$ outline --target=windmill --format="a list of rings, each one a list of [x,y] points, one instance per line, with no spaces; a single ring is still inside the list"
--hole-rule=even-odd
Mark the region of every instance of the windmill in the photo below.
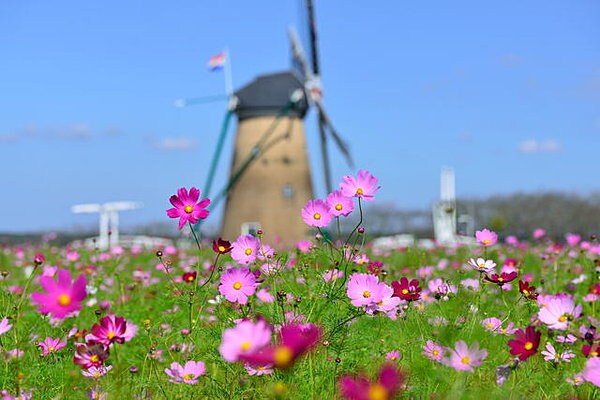
[[[91,204],[81,204],[73,206],[70,210],[74,213],[99,213],[99,234],[97,243],[97,247],[101,250],[113,247],[119,244],[119,217],[118,212],[120,211],[136,209],[142,207],[141,203],[125,201],[118,202],[109,202],[101,204],[97,203]]]
[[[332,138],[351,167],[352,161],[348,147],[334,128],[322,102],[322,92],[315,20],[312,0],[306,0],[307,9],[311,57],[309,62],[294,31],[290,30],[290,40],[293,59],[297,69],[262,75],[233,93],[230,98],[228,111],[226,115],[210,169],[203,195],[208,197],[230,119],[234,113],[238,121],[229,180],[225,187],[213,200],[211,207],[216,206],[222,199],[226,199],[220,236],[234,240],[241,234],[255,234],[258,230],[262,230],[268,242],[279,247],[288,247],[308,236],[309,230],[302,220],[300,210],[313,195],[311,172],[307,154],[303,120],[311,105],[316,109],[325,186],[328,193],[332,191],[328,139]]]

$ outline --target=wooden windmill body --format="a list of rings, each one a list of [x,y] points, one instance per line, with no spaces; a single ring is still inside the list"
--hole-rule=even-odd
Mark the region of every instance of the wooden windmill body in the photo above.
[[[235,93],[237,103],[234,111],[238,119],[238,123],[231,166],[230,183],[224,211],[221,236],[232,240],[243,234],[255,234],[259,230],[263,230],[265,242],[280,248],[293,246],[297,241],[308,238],[310,230],[301,217],[301,209],[309,199],[314,198],[305,137],[303,119],[308,109],[303,83],[291,71],[261,76]]]

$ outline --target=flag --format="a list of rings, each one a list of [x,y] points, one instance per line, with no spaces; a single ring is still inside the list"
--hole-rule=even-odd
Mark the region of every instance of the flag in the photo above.
[[[225,65],[226,59],[226,55],[223,51],[211,57],[208,62],[208,68],[212,71],[223,69]]]

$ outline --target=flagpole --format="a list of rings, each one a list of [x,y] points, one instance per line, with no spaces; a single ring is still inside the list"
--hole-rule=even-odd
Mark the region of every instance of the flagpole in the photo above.
[[[225,89],[227,96],[231,97],[233,94],[232,81],[232,77],[231,64],[230,59],[229,50],[226,48],[224,52],[225,54],[224,75],[225,85]]]

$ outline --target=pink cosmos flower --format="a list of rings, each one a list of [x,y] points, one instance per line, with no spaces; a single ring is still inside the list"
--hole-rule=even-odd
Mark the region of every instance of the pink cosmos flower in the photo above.
[[[344,196],[340,190],[336,190],[328,195],[327,196],[325,201],[329,207],[331,214],[336,217],[342,216],[346,217],[353,211],[354,207],[354,200],[350,197]]]
[[[570,359],[574,358],[575,354],[572,351],[568,350],[562,353],[556,351],[556,350],[551,343],[546,343],[546,350],[541,352],[542,355],[544,355],[544,360],[548,361],[552,361],[556,363],[566,362],[570,362]]]
[[[366,201],[373,201],[375,192],[381,188],[377,184],[379,180],[366,170],[359,170],[356,178],[349,175],[344,176],[339,186],[343,195],[347,197],[354,197],[361,198]]]
[[[568,245],[574,247],[578,245],[581,240],[581,236],[577,234],[570,233],[566,233],[568,234],[565,234],[565,239]]]
[[[92,367],[97,367],[101,366],[108,357],[109,353],[108,347],[100,343],[92,344],[76,343],[76,352],[74,357],[73,362],[78,365],[85,369],[88,369]]]
[[[99,322],[99,324],[94,324],[91,329],[91,334],[86,336],[86,340],[90,343],[101,343],[107,346],[111,346],[114,342],[122,344],[126,341],[127,322],[123,317],[119,317],[111,314],[103,317]]]
[[[194,187],[192,187],[189,191],[185,188],[179,188],[176,195],[172,195],[169,200],[174,207],[165,211],[170,218],[179,218],[179,231],[184,227],[186,223],[195,224],[201,219],[205,219],[209,215],[209,211],[205,209],[210,203],[210,199],[206,198],[198,202],[200,195],[200,190]]]
[[[377,276],[363,273],[354,273],[350,278],[347,288],[347,295],[351,300],[351,304],[357,307],[366,306],[381,301],[383,294],[379,285],[379,280]]]
[[[571,297],[563,296],[556,296],[549,299],[546,305],[539,310],[538,319],[553,329],[560,330],[567,330],[569,323],[580,316],[582,309],[582,305],[575,305],[574,301]]]
[[[254,376],[268,375],[274,372],[273,366],[272,364],[268,364],[263,366],[253,366],[250,364],[246,363],[244,366],[249,375]]]
[[[271,303],[275,301],[274,296],[270,294],[265,288],[261,289],[256,293],[256,297],[260,300],[265,303]]]
[[[201,361],[187,361],[183,367],[178,362],[174,362],[169,366],[171,367],[164,370],[167,375],[171,377],[170,382],[178,384],[178,383],[195,384],[199,383],[197,377],[204,375],[206,371],[205,364]]]
[[[249,296],[252,296],[255,292],[258,285],[255,275],[247,268],[243,267],[238,268],[229,268],[221,276],[219,288],[219,292],[229,301],[235,303],[246,304]]]
[[[566,378],[565,381],[569,383],[574,386],[579,386],[585,383],[585,379],[582,373],[577,373],[579,374],[575,374],[571,377]]]
[[[487,318],[481,321],[482,324],[486,330],[492,332],[497,333],[501,326],[502,322],[500,319],[493,317],[489,318]]]
[[[592,357],[586,362],[583,374],[584,379],[589,382],[598,387],[600,387],[600,357]]]
[[[241,264],[249,264],[255,261],[257,257],[260,246],[259,240],[255,237],[251,235],[241,235],[237,240],[232,243],[232,248],[231,255],[233,259],[237,262]]]
[[[379,371],[377,381],[371,382],[367,377],[363,375],[356,377],[345,375],[340,378],[338,382],[342,396],[346,400],[390,400],[394,399],[397,393],[403,386],[405,379],[404,374],[396,367],[392,364],[385,364]]]
[[[303,220],[307,225],[315,227],[326,227],[331,221],[334,215],[330,212],[329,205],[325,201],[318,199],[316,200],[309,200],[304,207],[301,212]]]
[[[312,242],[311,242],[307,240],[301,240],[296,243],[296,247],[300,252],[305,253],[310,253],[313,246]]]
[[[101,366],[97,367],[91,367],[86,370],[82,370],[81,372],[84,376],[96,379],[106,375],[112,368],[112,366]]]
[[[546,230],[542,228],[537,228],[533,231],[532,235],[535,240],[539,239],[545,236],[546,234]]]
[[[498,238],[497,234],[494,232],[487,229],[483,229],[483,230],[475,232],[475,236],[478,243],[482,244],[484,246],[489,246],[493,245],[497,242]]]
[[[6,333],[7,332],[11,329],[13,325],[11,323],[10,325],[7,317],[4,317],[0,322],[0,336]]]
[[[458,371],[467,371],[472,372],[474,371],[473,367],[478,367],[487,356],[487,350],[479,350],[479,345],[476,341],[470,349],[464,341],[460,340],[455,345],[455,349],[449,349],[450,353],[449,359],[447,360],[447,364]]]
[[[38,342],[38,346],[42,351],[41,355],[44,356],[55,352],[65,347],[67,344],[66,340],[61,341],[60,337],[55,339],[48,337],[44,341]]]
[[[31,298],[34,302],[40,305],[38,311],[42,314],[46,314],[51,313],[54,319],[63,319],[80,310],[82,306],[81,303],[86,296],[86,279],[84,275],[80,275],[73,283],[71,280],[71,276],[69,271],[65,269],[61,269],[57,271],[58,280],[56,281],[51,277],[40,277],[39,282],[46,293],[32,293]]]
[[[334,270],[329,270],[325,272],[322,276],[324,281],[329,283],[330,282],[336,281],[338,279],[343,277],[344,273],[344,272],[337,269],[332,269]]]
[[[443,346],[435,342],[428,340],[425,346],[423,346],[423,354],[430,359],[439,362],[441,362],[446,352]]]
[[[366,311],[370,314],[374,311],[385,313],[390,319],[395,320],[397,319],[397,312],[399,304],[404,301],[395,295],[394,297],[394,289],[381,281],[378,285],[378,290],[381,296],[380,300],[368,306]]]
[[[321,329],[313,324],[291,324],[281,327],[279,344],[275,345],[268,345],[263,347],[256,352],[242,354],[238,355],[240,359],[252,365],[267,365],[271,364],[278,368],[284,369],[292,366],[296,359],[314,347],[318,342],[321,336]]]
[[[392,362],[396,361],[400,359],[401,355],[400,351],[396,350],[394,350],[387,353],[385,359]]]
[[[233,328],[226,329],[223,334],[221,344],[219,348],[219,352],[224,359],[229,362],[237,362],[241,354],[252,354],[270,343],[272,332],[272,328],[263,320],[259,320],[255,322],[247,320],[243,320]]]
[[[496,266],[496,263],[492,260],[487,260],[483,258],[478,258],[475,261],[472,257],[467,264],[471,265],[475,270],[486,273],[493,273]]]

